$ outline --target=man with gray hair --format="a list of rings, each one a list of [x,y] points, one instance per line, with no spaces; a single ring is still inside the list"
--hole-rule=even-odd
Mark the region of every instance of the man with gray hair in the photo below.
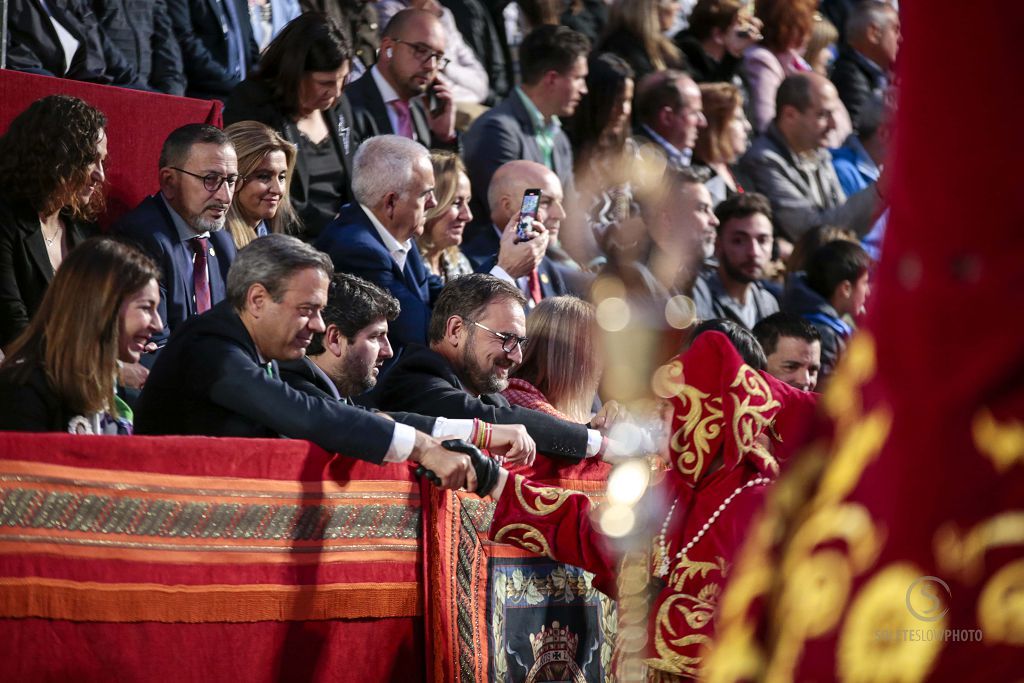
[[[848,18],[845,30],[846,41],[841,47],[832,71],[831,78],[856,130],[861,131],[861,110],[871,97],[881,98],[890,85],[901,38],[899,13],[890,3],[879,0],[864,0],[855,6]]]
[[[475,477],[467,456],[443,449],[440,440],[375,413],[364,411],[330,398],[308,394],[292,388],[280,378],[278,362],[303,358],[314,334],[326,331],[321,312],[326,303],[333,268],[328,257],[293,237],[277,234],[256,240],[240,252],[228,278],[226,300],[213,307],[207,314],[189,319],[176,330],[154,366],[136,410],[135,428],[139,434],[184,434],[239,437],[284,437],[310,440],[325,449],[374,463],[412,461],[432,471],[446,488],[475,487]]]
[[[223,130],[207,124],[188,124],[173,131],[164,142],[159,161],[159,192],[146,198],[133,210],[123,216],[114,226],[114,232],[131,239],[160,266],[162,274],[160,285],[160,313],[165,329],[152,340],[162,347],[171,332],[188,318],[206,311],[225,297],[225,281],[236,252],[232,237],[223,228],[238,177],[236,152]]]
[[[337,270],[359,276],[385,289],[399,301],[400,313],[390,326],[391,342],[397,357],[407,343],[425,344],[432,305],[444,283],[426,269],[412,238],[423,233],[426,210],[436,206],[434,194],[434,176],[428,150],[414,141],[396,135],[380,135],[364,141],[353,158],[352,189],[355,201],[342,207],[338,217],[322,232],[315,246],[330,256]],[[508,248],[521,257],[527,246],[522,244],[520,249]]]

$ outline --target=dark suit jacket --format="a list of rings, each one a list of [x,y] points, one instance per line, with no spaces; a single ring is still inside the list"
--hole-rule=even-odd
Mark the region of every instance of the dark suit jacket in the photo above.
[[[334,390],[327,384],[328,380],[313,370],[314,363],[309,357],[305,356],[300,359],[293,361],[285,361],[278,364],[281,379],[297,390],[313,395],[340,401],[357,409],[364,410],[372,410],[354,403],[349,397],[343,396],[339,399],[334,399]],[[390,412],[386,414],[396,421],[410,426],[424,433],[431,434],[436,422],[436,417],[404,412]]]
[[[93,5],[103,31],[137,73],[139,81],[158,91],[174,95],[184,95],[186,84],[181,52],[167,12],[166,0],[93,0]]]
[[[0,347],[6,346],[27,327],[30,319],[38,309],[46,290],[54,275],[43,238],[37,213],[30,207],[23,205],[12,205],[0,200]],[[93,226],[65,218],[66,232],[69,248],[73,248],[93,233]]]
[[[370,220],[357,202],[342,207],[340,216],[323,231],[315,246],[330,256],[336,270],[360,276],[384,288],[399,300],[401,308],[399,316],[389,324],[389,338],[397,354],[407,343],[425,344],[432,306],[443,285],[440,278],[428,272],[415,245],[409,252],[404,269],[399,269]],[[385,370],[392,364],[386,362]]]
[[[84,81],[133,87],[144,87],[133,68],[100,28],[99,22],[86,0],[50,0],[47,4],[54,17],[80,43],[69,65],[53,24],[38,0],[11,0],[9,5],[7,69],[50,75]]]
[[[227,72],[230,61],[227,35],[229,23],[220,0],[167,0],[167,11],[180,46],[188,84],[186,94],[190,97],[205,99],[223,99],[239,81],[238,77]],[[254,38],[249,17],[248,3],[244,0],[224,0],[233,3],[243,40],[247,73],[252,71],[258,60],[259,50]]]
[[[353,117],[353,125],[357,139],[361,141],[377,135],[396,134],[389,119],[387,106],[372,76],[371,70],[367,70],[361,77],[345,88],[345,95],[350,103]],[[419,141],[428,148],[437,148],[457,151],[458,142],[453,143],[435,139],[430,130],[426,111],[420,97],[410,101],[410,112],[415,133]]]
[[[489,272],[497,264],[497,256],[500,245],[500,237],[493,225],[483,227],[476,236],[466,244],[461,247],[463,252],[470,260],[477,272]],[[541,286],[542,298],[564,295],[571,293],[558,267],[548,256],[544,256],[537,267]]]
[[[16,382],[9,366],[0,372],[0,431],[47,432],[67,432],[70,421],[77,413],[56,394],[48,382],[44,368],[40,366],[35,368],[25,377]]]
[[[156,261],[161,270],[160,292],[161,298],[159,311],[164,323],[164,331],[152,338],[159,346],[182,322],[196,314],[192,267],[193,253],[189,245],[180,241],[168,210],[159,193],[145,198],[138,207],[121,217],[114,226],[114,231],[131,239]],[[227,272],[235,257],[236,249],[232,238],[226,230],[211,232],[209,243],[208,267],[211,293],[211,303],[215,304],[225,298]]]
[[[228,98],[224,113],[225,125],[245,120],[258,121],[274,129],[299,149],[289,191],[292,204],[304,223],[306,237],[313,240],[333,217],[341,206],[334,207],[326,221],[322,212],[308,203],[309,179],[308,161],[300,143],[301,134],[294,120],[286,115],[274,98],[271,88],[262,80],[250,77],[236,87]],[[332,108],[322,113],[333,145],[344,170],[342,205],[351,199],[351,157],[359,142],[352,128],[353,114],[347,99],[343,94]]]
[[[275,376],[271,378],[260,364],[255,344],[231,304],[225,300],[203,315],[194,317],[177,329],[153,367],[135,411],[135,428],[139,434],[183,434],[241,437],[284,437],[310,440],[326,450],[377,463],[382,462],[393,437],[394,423],[367,411],[354,408],[336,400],[297,391],[279,378],[276,362],[271,362]]]
[[[478,216],[486,216],[490,214],[486,206],[487,191],[495,171],[507,161],[522,159],[544,164],[544,158],[535,140],[533,123],[518,94],[511,91],[502,102],[478,118],[469,129],[463,140],[464,157],[472,185],[473,213]],[[566,197],[570,197],[574,189],[573,172],[573,156],[570,141],[561,129],[556,136],[552,156],[555,174],[559,177]]]
[[[884,93],[885,75],[877,67],[873,67],[866,59],[850,46],[844,45],[839,48],[839,55],[832,67],[831,78],[844,105],[846,107],[855,130],[859,128],[859,117],[861,109],[867,104],[871,97],[882,97]]]
[[[410,347],[380,381],[379,400],[381,409],[414,411],[419,413],[458,419],[478,418],[492,424],[523,424],[536,443],[538,452],[560,458],[580,460],[586,457],[588,435],[586,426],[561,420],[547,414],[510,404],[501,394],[487,394],[477,398],[465,391],[454,369],[444,357],[428,348],[416,345]]]

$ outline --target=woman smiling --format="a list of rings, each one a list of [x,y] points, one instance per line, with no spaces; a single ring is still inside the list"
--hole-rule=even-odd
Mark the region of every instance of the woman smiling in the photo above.
[[[295,163],[296,147],[266,125],[253,121],[241,121],[224,129],[237,152],[240,183],[234,194],[227,218],[227,226],[236,245],[240,249],[256,238],[272,233],[292,232],[300,223],[289,199],[289,188]]]

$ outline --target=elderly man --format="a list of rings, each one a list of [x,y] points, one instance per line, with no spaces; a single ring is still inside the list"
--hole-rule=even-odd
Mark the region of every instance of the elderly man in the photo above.
[[[159,162],[159,192],[147,198],[115,224],[114,231],[136,242],[161,267],[160,298],[160,313],[165,325],[164,331],[153,338],[159,347],[165,343],[168,335],[189,317],[202,313],[224,299],[227,272],[237,253],[232,238],[223,228],[238,177],[236,152],[225,133],[212,125],[190,124],[174,130],[164,142]]]
[[[572,115],[586,91],[587,61],[590,45],[586,37],[564,26],[544,25],[528,33],[519,48],[521,83],[498,105],[475,121],[467,133],[464,142],[466,163],[472,183],[474,214],[486,217],[489,213],[483,203],[497,168],[512,160],[523,159],[543,164],[558,176],[565,191],[571,194],[574,186],[572,149],[568,138],[561,128],[559,117]]]
[[[241,252],[228,278],[228,297],[206,315],[195,317],[177,330],[155,364],[136,411],[136,431],[143,434],[189,434],[242,437],[284,437],[308,439],[327,450],[376,463],[409,461],[422,463],[450,487],[476,485],[467,457],[445,450],[436,439],[409,426],[336,401],[296,391],[280,379],[278,362],[302,358],[314,334],[325,332],[321,315],[333,270],[328,257],[296,239],[286,235],[273,235],[255,241]]]
[[[352,191],[356,201],[343,207],[337,219],[326,228],[316,243],[317,248],[330,255],[336,270],[360,276],[390,292],[400,302],[401,311],[392,328],[394,344],[398,350],[411,342],[425,343],[431,306],[442,286],[440,279],[428,273],[411,238],[422,233],[425,222],[425,211],[435,206],[433,170],[426,147],[400,136],[386,135],[372,138],[361,145],[354,158]]]
[[[531,309],[544,298],[568,293],[568,289],[560,271],[546,254],[546,249],[559,230],[561,221],[566,217],[562,187],[557,175],[541,164],[523,159],[503,164],[494,174],[487,195],[491,224],[462,248],[478,270],[486,270],[515,284],[525,296],[527,308]],[[516,228],[513,218],[519,215],[524,193],[528,188],[537,188],[541,191],[536,220],[543,226],[532,239],[520,243],[526,252],[521,262],[511,259],[512,245],[505,249],[509,256],[504,263],[500,260],[502,246],[514,239]],[[496,263],[501,271],[490,269]]]
[[[703,113],[702,99],[699,87],[692,78],[680,71],[664,70],[646,76],[638,86],[635,101],[637,128],[635,132],[638,142],[650,146],[664,154],[673,169],[688,167],[691,161],[692,151],[700,129],[706,127],[707,121]]]
[[[383,31],[377,63],[360,78],[345,88],[345,94],[352,108],[356,138],[363,140],[376,135],[392,134],[418,141],[426,147],[454,147],[457,142],[455,130],[455,109],[451,91],[437,76],[449,61],[445,56],[446,39],[440,22],[435,14],[419,9],[406,9],[395,14]],[[428,94],[435,104],[422,102],[423,96]]]
[[[500,392],[507,387],[510,373],[522,360],[522,351],[525,344],[525,300],[519,290],[504,280],[486,274],[469,274],[456,279],[447,284],[436,305],[430,322],[429,347],[415,346],[409,348],[381,381],[379,404],[382,409],[412,411],[451,418],[476,418],[493,424],[522,424],[536,443],[537,451],[550,456],[578,460],[598,454],[605,445],[601,433],[589,426],[603,427],[608,419],[603,411],[588,425],[567,422],[538,411],[511,405]]]
[[[788,76],[779,87],[776,97],[776,117],[765,133],[757,138],[740,163],[741,170],[752,179],[755,189],[770,199],[774,213],[775,227],[783,237],[795,241],[811,228],[823,225],[833,225],[852,229],[862,236],[869,230],[880,194],[875,183],[847,198],[840,185],[825,145],[826,138],[835,127],[834,112],[840,102],[835,87],[825,78],[813,72]]]
[[[899,13],[890,3],[879,0],[867,0],[857,4],[853,9],[846,23],[846,44],[842,45],[832,70],[832,80],[856,130],[861,131],[860,112],[871,96],[881,98],[889,87],[901,39]]]

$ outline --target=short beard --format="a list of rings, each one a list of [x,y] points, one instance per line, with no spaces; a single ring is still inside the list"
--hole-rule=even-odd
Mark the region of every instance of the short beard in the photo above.
[[[358,396],[372,389],[377,384],[377,378],[372,374],[375,366],[365,369],[358,360],[352,357],[346,357],[341,366],[339,375],[333,378],[340,394],[344,397]]]
[[[226,222],[226,213],[218,219],[207,219],[200,216],[193,221],[193,228],[197,233],[208,232],[216,232],[224,229]]]
[[[462,369],[465,376],[465,382],[471,390],[479,395],[499,393],[508,387],[508,381],[497,377],[493,372],[479,366],[473,352],[475,348],[474,331],[470,335],[463,350],[462,359]]]
[[[751,277],[733,266],[731,262],[723,256],[720,260],[720,264],[726,273],[733,281],[745,284],[749,284],[759,279],[758,277]]]

